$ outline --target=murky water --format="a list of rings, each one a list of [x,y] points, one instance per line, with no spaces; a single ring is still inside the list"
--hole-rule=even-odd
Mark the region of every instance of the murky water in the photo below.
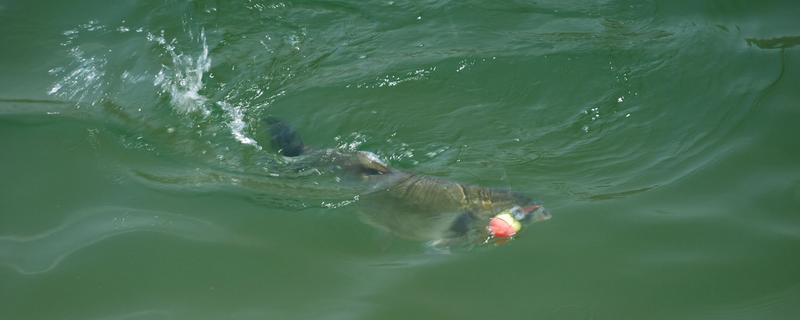
[[[485,319],[493,317],[559,319],[795,319],[800,312],[800,213],[799,75],[800,7],[793,2],[667,1],[529,2],[519,1],[280,1],[0,1],[0,319]],[[339,172],[285,160],[271,149],[262,119],[276,116],[294,125],[309,147],[372,151],[398,170],[494,188],[512,189],[542,202],[554,214],[552,220],[525,227],[519,237],[505,245],[486,245],[452,252],[394,235],[363,221],[363,196],[371,186],[349,180]]]

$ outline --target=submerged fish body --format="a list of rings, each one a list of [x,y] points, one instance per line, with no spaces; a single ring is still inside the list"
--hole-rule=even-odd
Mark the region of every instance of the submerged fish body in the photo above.
[[[351,152],[334,149],[311,149],[305,146],[293,128],[278,120],[268,119],[272,144],[278,152],[299,164],[316,168],[330,168],[354,178],[358,182],[366,185],[366,191],[359,196],[358,208],[367,223],[400,237],[415,240],[426,241],[438,246],[466,245],[485,242],[493,236],[488,227],[490,219],[501,213],[514,214],[521,224],[549,219],[549,212],[540,206],[533,203],[530,198],[516,192],[463,184],[445,179],[405,172],[391,168],[373,153],[362,151]]]
[[[384,183],[386,187],[362,196],[359,206],[366,221],[403,238],[425,241],[441,246],[468,245],[483,243],[494,237],[488,227],[490,219],[500,214],[514,210],[521,214],[517,218],[520,222],[525,224],[550,219],[550,214],[546,209],[534,204],[530,198],[512,191],[463,184],[439,178],[402,172],[389,174],[390,183]]]

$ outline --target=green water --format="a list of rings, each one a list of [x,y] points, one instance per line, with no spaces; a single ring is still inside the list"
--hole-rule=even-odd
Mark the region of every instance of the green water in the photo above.
[[[800,86],[800,6],[794,1],[351,1],[4,1],[0,1],[0,319],[796,319],[800,313]],[[444,253],[416,241],[402,240],[364,223],[358,214],[358,191],[338,183],[335,174],[293,175],[265,143],[260,120],[271,114],[294,124],[309,146],[374,151],[396,168],[471,184],[514,189],[544,202],[554,216],[549,222],[532,225],[508,245]]]

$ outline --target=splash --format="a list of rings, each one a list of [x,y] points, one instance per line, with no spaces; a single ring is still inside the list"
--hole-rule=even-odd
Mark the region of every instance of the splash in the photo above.
[[[337,136],[333,138],[337,143],[337,149],[348,151],[356,151],[360,145],[364,143],[368,140],[367,136],[361,133],[357,132],[352,132],[349,137],[345,137]]]
[[[394,87],[406,82],[424,80],[429,79],[433,73],[437,70],[437,66],[422,68],[400,74],[389,74],[378,77],[372,81],[355,84],[349,84],[344,87],[348,88],[368,88],[372,89],[375,88]]]
[[[228,125],[234,138],[243,144],[255,146],[259,151],[262,147],[258,145],[257,141],[249,137],[245,134],[246,124],[244,120],[245,115],[241,106],[234,106],[224,101],[216,102],[225,112],[231,118]]]
[[[208,98],[199,93],[204,87],[203,78],[205,73],[209,71],[211,65],[211,61],[204,31],[200,31],[200,41],[202,45],[202,52],[196,57],[183,53],[179,53],[175,48],[176,40],[166,41],[163,31],[158,36],[151,33],[147,33],[147,40],[158,44],[164,48],[172,58],[172,66],[164,65],[155,77],[154,85],[160,87],[162,94],[168,94],[173,107],[184,113],[201,112],[205,115],[211,114],[206,105]]]
[[[352,204],[359,201],[359,195],[354,195],[356,196],[353,196],[352,200],[344,200],[337,202],[329,202],[323,201],[320,203],[321,207],[329,209],[335,209],[344,207]]]
[[[47,72],[60,78],[48,91],[48,95],[59,97],[68,100],[75,101],[78,106],[88,101],[92,105],[96,104],[103,92],[104,84],[104,78],[107,59],[101,56],[88,56],[80,47],[71,47],[68,52],[69,56],[72,61],[69,66],[52,68]]]

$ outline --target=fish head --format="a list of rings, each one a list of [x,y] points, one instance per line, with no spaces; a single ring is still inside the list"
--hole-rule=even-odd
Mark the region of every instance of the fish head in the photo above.
[[[538,204],[532,204],[525,206],[514,206],[508,210],[512,217],[523,224],[527,224],[549,220],[552,217],[549,210]]]
[[[537,222],[549,220],[551,216],[550,212],[539,204],[529,204],[524,206],[518,205],[514,205],[500,211],[490,219],[486,229],[489,233],[491,237],[499,239],[506,239],[514,237],[526,225]]]

